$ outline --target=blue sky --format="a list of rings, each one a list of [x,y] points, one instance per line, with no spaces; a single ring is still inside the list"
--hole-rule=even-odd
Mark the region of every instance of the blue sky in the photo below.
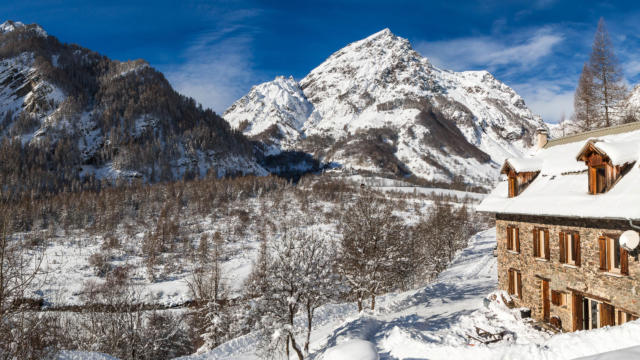
[[[508,1],[354,1],[165,1],[5,1],[0,4],[0,13],[6,19],[39,24],[50,34],[65,42],[76,43],[119,60],[143,58],[164,73],[177,89],[220,113],[253,85],[270,80],[279,75],[301,78],[335,51],[350,43],[385,28],[411,41],[415,49],[440,67],[455,70],[486,69],[520,93],[530,107],[547,121],[556,122],[563,112],[570,116],[574,90],[582,65],[588,58],[593,37],[599,17],[604,16],[628,83],[632,85],[640,81],[640,6],[624,2],[558,1],[550,0]]]

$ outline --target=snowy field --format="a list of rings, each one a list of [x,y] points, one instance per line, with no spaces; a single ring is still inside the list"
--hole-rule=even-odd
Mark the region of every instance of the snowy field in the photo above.
[[[497,291],[496,259],[492,254],[495,243],[495,228],[474,235],[468,248],[460,252],[450,267],[440,275],[435,282],[423,288],[402,293],[390,294],[380,297],[378,309],[374,312],[358,313],[354,304],[340,304],[326,305],[318,310],[316,326],[312,334],[311,358],[327,360],[352,359],[474,359],[571,359],[640,345],[640,323],[636,321],[617,327],[555,335],[535,329],[529,321],[521,319],[519,309],[510,309],[499,299],[507,294]],[[209,352],[182,359],[259,359],[265,356],[257,351],[258,335],[253,333],[233,340]],[[493,333],[506,332],[503,340],[493,344],[485,345],[470,339],[468,335],[476,336],[476,327]],[[627,349],[623,354],[634,354],[634,349]]]
[[[232,296],[239,294],[256,258],[262,238],[280,235],[285,224],[295,224],[331,240],[337,239],[340,235],[336,229],[339,220],[336,216],[344,204],[316,199],[310,189],[300,189],[302,196],[266,194],[260,197],[232,201],[227,207],[213,210],[207,215],[184,213],[174,220],[180,229],[172,248],[158,255],[159,262],[151,267],[146,264],[145,241],[159,229],[152,215],[133,224],[121,224],[107,235],[88,229],[58,229],[54,231],[35,231],[16,235],[28,242],[32,239],[47,239],[40,274],[32,286],[34,290],[28,297],[43,299],[48,306],[80,306],[84,304],[85,286],[90,282],[103,283],[104,275],[98,274],[95,265],[91,263],[91,257],[101,253],[110,268],[126,267],[130,278],[138,290],[140,302],[168,307],[179,307],[193,299],[188,285],[193,269],[198,265],[197,250],[202,235],[210,239],[218,232],[224,240],[224,254],[221,259],[224,284]],[[414,224],[428,213],[435,197],[444,195],[453,206],[459,206],[465,200],[471,208],[479,201],[482,194],[440,189],[413,187],[409,188],[395,183],[390,186],[369,188],[398,206],[394,213],[408,224]],[[109,237],[119,239],[117,246],[107,246]]]

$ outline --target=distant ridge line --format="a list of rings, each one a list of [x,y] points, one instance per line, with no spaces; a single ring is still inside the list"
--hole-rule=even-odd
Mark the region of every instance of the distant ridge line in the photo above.
[[[636,122],[603,128],[580,133],[563,137],[557,139],[549,140],[543,148],[548,148],[553,146],[566,144],[589,139],[589,138],[623,133],[636,130],[640,130],[640,121]]]

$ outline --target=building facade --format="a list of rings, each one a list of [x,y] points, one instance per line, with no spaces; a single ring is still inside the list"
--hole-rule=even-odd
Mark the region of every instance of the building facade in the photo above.
[[[482,203],[478,210],[496,213],[496,226],[499,288],[511,293],[516,305],[530,308],[533,317],[565,331],[585,330],[622,324],[640,317],[640,265],[637,248],[630,249],[621,237],[624,232],[638,231],[640,223],[640,127],[620,132],[595,132],[574,141],[563,139],[556,144],[550,142],[529,159],[506,159],[502,172],[506,177]]]

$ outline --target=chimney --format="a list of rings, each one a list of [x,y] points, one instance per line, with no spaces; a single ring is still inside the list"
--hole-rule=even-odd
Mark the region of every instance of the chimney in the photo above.
[[[536,131],[536,137],[537,149],[541,149],[542,148],[547,144],[548,140],[548,131],[545,129],[541,128]]]

